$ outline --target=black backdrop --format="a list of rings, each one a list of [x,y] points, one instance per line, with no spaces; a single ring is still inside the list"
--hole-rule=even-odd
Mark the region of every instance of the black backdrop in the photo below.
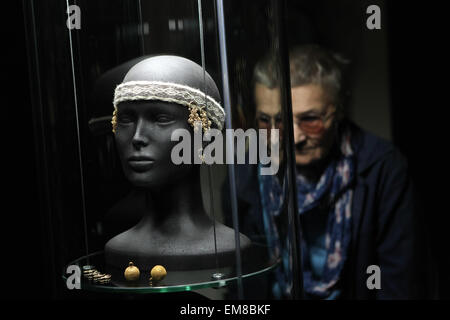
[[[439,5],[432,1],[413,5],[398,1],[389,1],[389,21],[391,25],[389,42],[390,48],[392,94],[393,140],[408,159],[412,174],[421,202],[423,216],[422,221],[426,228],[430,237],[432,254],[436,260],[439,277],[439,295],[441,299],[449,299],[450,273],[450,264],[448,230],[450,220],[446,203],[448,190],[447,155],[446,149],[448,134],[445,129],[448,129],[446,110],[448,105],[446,94],[449,90],[444,88],[446,76],[443,69],[448,67],[448,58],[444,58],[444,34],[442,12]]]

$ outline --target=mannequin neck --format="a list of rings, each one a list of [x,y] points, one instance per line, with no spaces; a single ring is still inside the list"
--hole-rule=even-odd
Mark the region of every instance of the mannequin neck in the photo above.
[[[201,188],[200,181],[199,167],[197,165],[193,171],[187,176],[173,184],[167,185],[152,189],[140,189],[139,192],[143,192],[145,199],[145,212],[143,218],[137,227],[148,229],[161,233],[179,233],[185,230],[192,230],[192,228],[197,228],[208,227],[211,223],[203,207]]]

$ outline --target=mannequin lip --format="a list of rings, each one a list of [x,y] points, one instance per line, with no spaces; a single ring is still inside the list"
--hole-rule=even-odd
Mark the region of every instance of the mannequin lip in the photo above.
[[[143,156],[143,155],[141,156],[132,156],[128,158],[128,161],[131,162],[141,162],[139,161],[150,162],[148,161],[154,162],[154,159],[148,156]]]
[[[155,161],[151,158],[147,156],[130,156],[132,157],[128,158],[128,163],[129,165],[134,171],[139,172],[143,172],[148,170],[151,169]]]

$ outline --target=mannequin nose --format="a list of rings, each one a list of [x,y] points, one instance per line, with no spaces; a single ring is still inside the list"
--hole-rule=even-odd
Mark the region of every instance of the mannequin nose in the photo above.
[[[138,149],[146,146],[149,144],[149,140],[145,133],[145,125],[140,121],[139,121],[136,127],[136,129],[132,139],[132,143],[135,148]]]
[[[137,149],[139,149],[148,145],[148,143],[144,137],[135,135],[133,138],[132,142],[133,146]]]

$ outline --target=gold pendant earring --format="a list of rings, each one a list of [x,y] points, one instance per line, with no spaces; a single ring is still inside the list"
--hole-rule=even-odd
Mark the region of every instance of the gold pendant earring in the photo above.
[[[125,279],[128,281],[136,281],[138,280],[140,276],[140,272],[138,268],[135,266],[134,266],[133,262],[129,262],[129,266],[125,269],[124,274]]]

